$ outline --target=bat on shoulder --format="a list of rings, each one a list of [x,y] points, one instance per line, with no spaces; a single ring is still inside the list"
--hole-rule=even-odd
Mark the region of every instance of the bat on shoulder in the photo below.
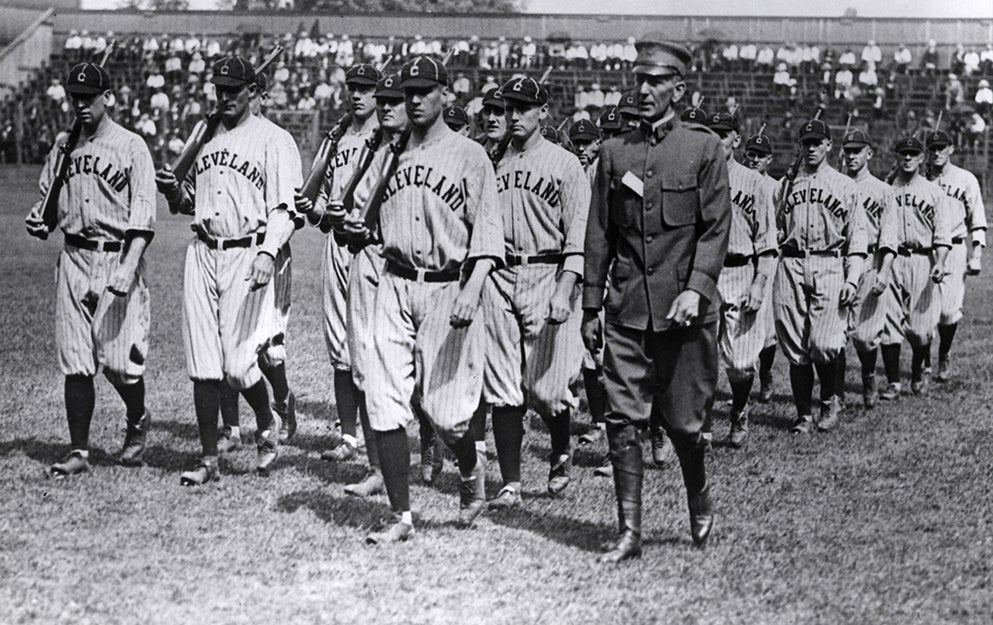
[[[352,114],[345,114],[325,136],[320,145],[309,172],[300,189],[300,194],[309,200],[313,207],[306,217],[311,225],[319,225],[324,215],[324,210],[315,206],[318,194],[325,178],[329,160],[337,151],[338,144],[352,122]]]

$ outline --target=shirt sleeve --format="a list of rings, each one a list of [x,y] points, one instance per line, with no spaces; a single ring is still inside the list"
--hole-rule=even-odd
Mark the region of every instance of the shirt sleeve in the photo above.
[[[755,210],[754,250],[757,255],[777,250],[778,245],[775,215],[775,208],[770,186],[760,177],[756,177]]]
[[[932,247],[940,246],[951,247],[952,232],[953,228],[952,217],[954,210],[953,201],[941,188],[935,185],[936,189],[935,195],[936,199],[934,210],[934,225],[932,239]]]
[[[617,233],[609,219],[610,155],[608,149],[602,149],[596,164],[596,172],[593,180],[584,245],[584,277],[582,307],[589,310],[599,310],[603,305],[606,282],[610,261],[614,255]]]
[[[717,294],[717,280],[722,269],[727,250],[732,214],[726,158],[721,153],[719,143],[716,139],[707,143],[701,158],[701,168],[698,175],[698,193],[700,209],[700,219],[696,249],[687,287],[696,292],[709,301],[715,301]]]
[[[565,237],[563,251],[565,257],[562,267],[563,271],[571,271],[582,277],[584,268],[583,251],[590,202],[591,190],[587,177],[578,159],[572,158],[567,170],[567,174],[562,181],[561,199],[562,203],[562,215]]]
[[[466,171],[475,171],[477,175],[470,185],[470,198],[475,199],[466,207],[466,218],[471,229],[467,259],[490,258],[495,259],[497,267],[502,267],[505,261],[504,254],[504,234],[498,199],[495,172],[482,147],[472,142],[472,151],[466,154],[466,163],[477,162]]]
[[[153,232],[156,219],[156,189],[154,181],[154,165],[147,145],[140,139],[136,137],[131,140],[129,160],[133,165],[130,182],[130,206],[128,222],[126,232]]]
[[[985,233],[987,227],[987,223],[984,204],[977,179],[971,174],[965,186],[966,208],[967,213],[966,217],[974,243],[982,246],[986,246]]]
[[[264,199],[267,213],[271,214],[275,210],[286,210],[292,215],[295,205],[295,193],[302,183],[302,168],[300,155],[294,140],[288,133],[272,133],[269,138],[269,144],[265,152],[265,180]]]
[[[891,186],[886,192],[881,210],[879,233],[877,241],[877,249],[882,250],[887,250],[897,253],[900,242],[900,236],[901,210],[896,204],[896,191]]]

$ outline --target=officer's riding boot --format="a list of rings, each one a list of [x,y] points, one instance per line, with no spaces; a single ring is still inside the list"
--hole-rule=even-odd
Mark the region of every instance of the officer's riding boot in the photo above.
[[[702,437],[691,437],[683,435],[675,435],[673,441],[679,460],[687,493],[692,538],[695,545],[702,548],[706,543],[712,529],[714,518],[705,464],[705,444]]]
[[[600,556],[599,563],[616,563],[627,559],[641,557],[641,495],[643,475],[643,463],[641,450],[636,429],[630,425],[615,427],[608,425],[608,437],[610,445],[616,496],[618,501],[619,539],[607,552]]]

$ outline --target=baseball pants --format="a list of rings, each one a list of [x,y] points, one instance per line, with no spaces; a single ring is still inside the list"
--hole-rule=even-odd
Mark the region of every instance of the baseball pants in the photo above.
[[[721,319],[718,344],[720,357],[727,370],[729,379],[733,381],[743,380],[755,374],[760,351],[766,346],[764,321],[761,310],[749,314],[742,310],[740,304],[749,291],[755,275],[755,266],[750,263],[739,267],[725,267],[719,276],[718,289],[724,303],[721,308]]]
[[[840,294],[845,282],[843,258],[831,256],[811,256],[806,258],[782,258],[776,274],[774,292],[774,306],[777,340],[788,361],[793,365],[819,364],[833,361],[847,342],[848,308],[840,306]]]
[[[872,294],[872,289],[877,279],[878,273],[878,268],[875,263],[871,266],[866,265],[866,270],[861,277],[856,304],[853,308],[853,314],[848,318],[855,320],[849,326],[854,345],[859,352],[869,352],[879,347],[887,324],[899,321],[897,315],[898,309],[889,288],[879,295]],[[894,279],[892,269],[889,278],[891,285]]]
[[[570,388],[579,376],[585,351],[580,332],[582,313],[578,300],[579,286],[575,287],[572,297],[572,311],[564,323],[552,324],[546,320],[549,303],[556,287],[558,266],[536,264],[497,270],[490,274],[492,297],[486,298],[486,364],[483,393],[487,402],[495,406],[528,406],[541,416],[550,417],[577,408],[578,399]]]
[[[953,325],[962,319],[968,254],[966,243],[954,243],[947,254],[945,268],[949,273],[938,286],[940,297],[940,317],[939,324],[944,325]]]
[[[347,330],[348,348],[351,364],[353,381],[359,390],[364,390],[369,358],[374,357],[375,332],[373,322],[376,305],[376,296],[384,268],[385,261],[380,254],[381,248],[377,246],[367,246],[353,257],[350,265],[347,295]]]
[[[274,304],[272,283],[251,292],[246,277],[258,250],[254,245],[248,248],[214,249],[195,237],[187,250],[184,278],[183,335],[189,377],[194,380],[225,380],[233,388],[241,390],[252,386],[262,378],[257,355],[268,343],[272,335]]]
[[[64,375],[95,375],[99,369],[113,384],[131,384],[143,375],[149,346],[150,306],[149,292],[144,279],[145,265],[141,260],[129,293],[121,298],[106,290],[107,281],[119,262],[121,252],[92,251],[66,246],[60,254],[56,270],[56,345],[61,370]]]
[[[766,282],[766,287],[762,305],[758,313],[762,320],[764,341],[763,348],[775,346],[777,341],[774,311],[774,295],[775,276],[778,271],[779,260],[778,259],[772,273]]]
[[[280,364],[286,361],[286,336],[291,305],[292,277],[292,257],[290,247],[288,243],[280,248],[275,258],[275,268],[272,283],[274,302],[274,308],[272,337],[266,350],[267,357],[272,364]]]
[[[325,249],[322,262],[322,289],[325,339],[332,367],[336,370],[349,370],[351,365],[349,353],[346,324],[347,312],[347,296],[349,268],[352,258],[351,252],[336,243],[332,234],[326,237]]]
[[[454,444],[466,434],[472,414],[478,406],[482,391],[485,354],[486,330],[481,308],[476,319],[466,328],[453,328],[450,324],[452,309],[460,290],[460,282],[427,283],[408,280],[384,270],[376,296],[376,304],[373,320],[374,348],[369,360],[365,380],[367,406],[371,427],[378,432],[405,427],[414,417],[412,402],[417,405],[446,444]]]
[[[883,344],[900,344],[905,336],[912,346],[921,347],[930,344],[936,330],[941,313],[940,288],[929,278],[933,265],[929,255],[919,254],[912,254],[908,256],[898,255],[893,261],[893,276],[887,290],[895,314],[891,315],[885,327],[882,340]]]

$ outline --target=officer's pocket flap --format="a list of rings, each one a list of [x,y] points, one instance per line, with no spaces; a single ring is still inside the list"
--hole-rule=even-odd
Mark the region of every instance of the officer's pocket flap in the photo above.
[[[663,174],[662,181],[662,210],[664,225],[671,227],[691,225],[697,221],[697,180],[694,174],[672,174]]]

